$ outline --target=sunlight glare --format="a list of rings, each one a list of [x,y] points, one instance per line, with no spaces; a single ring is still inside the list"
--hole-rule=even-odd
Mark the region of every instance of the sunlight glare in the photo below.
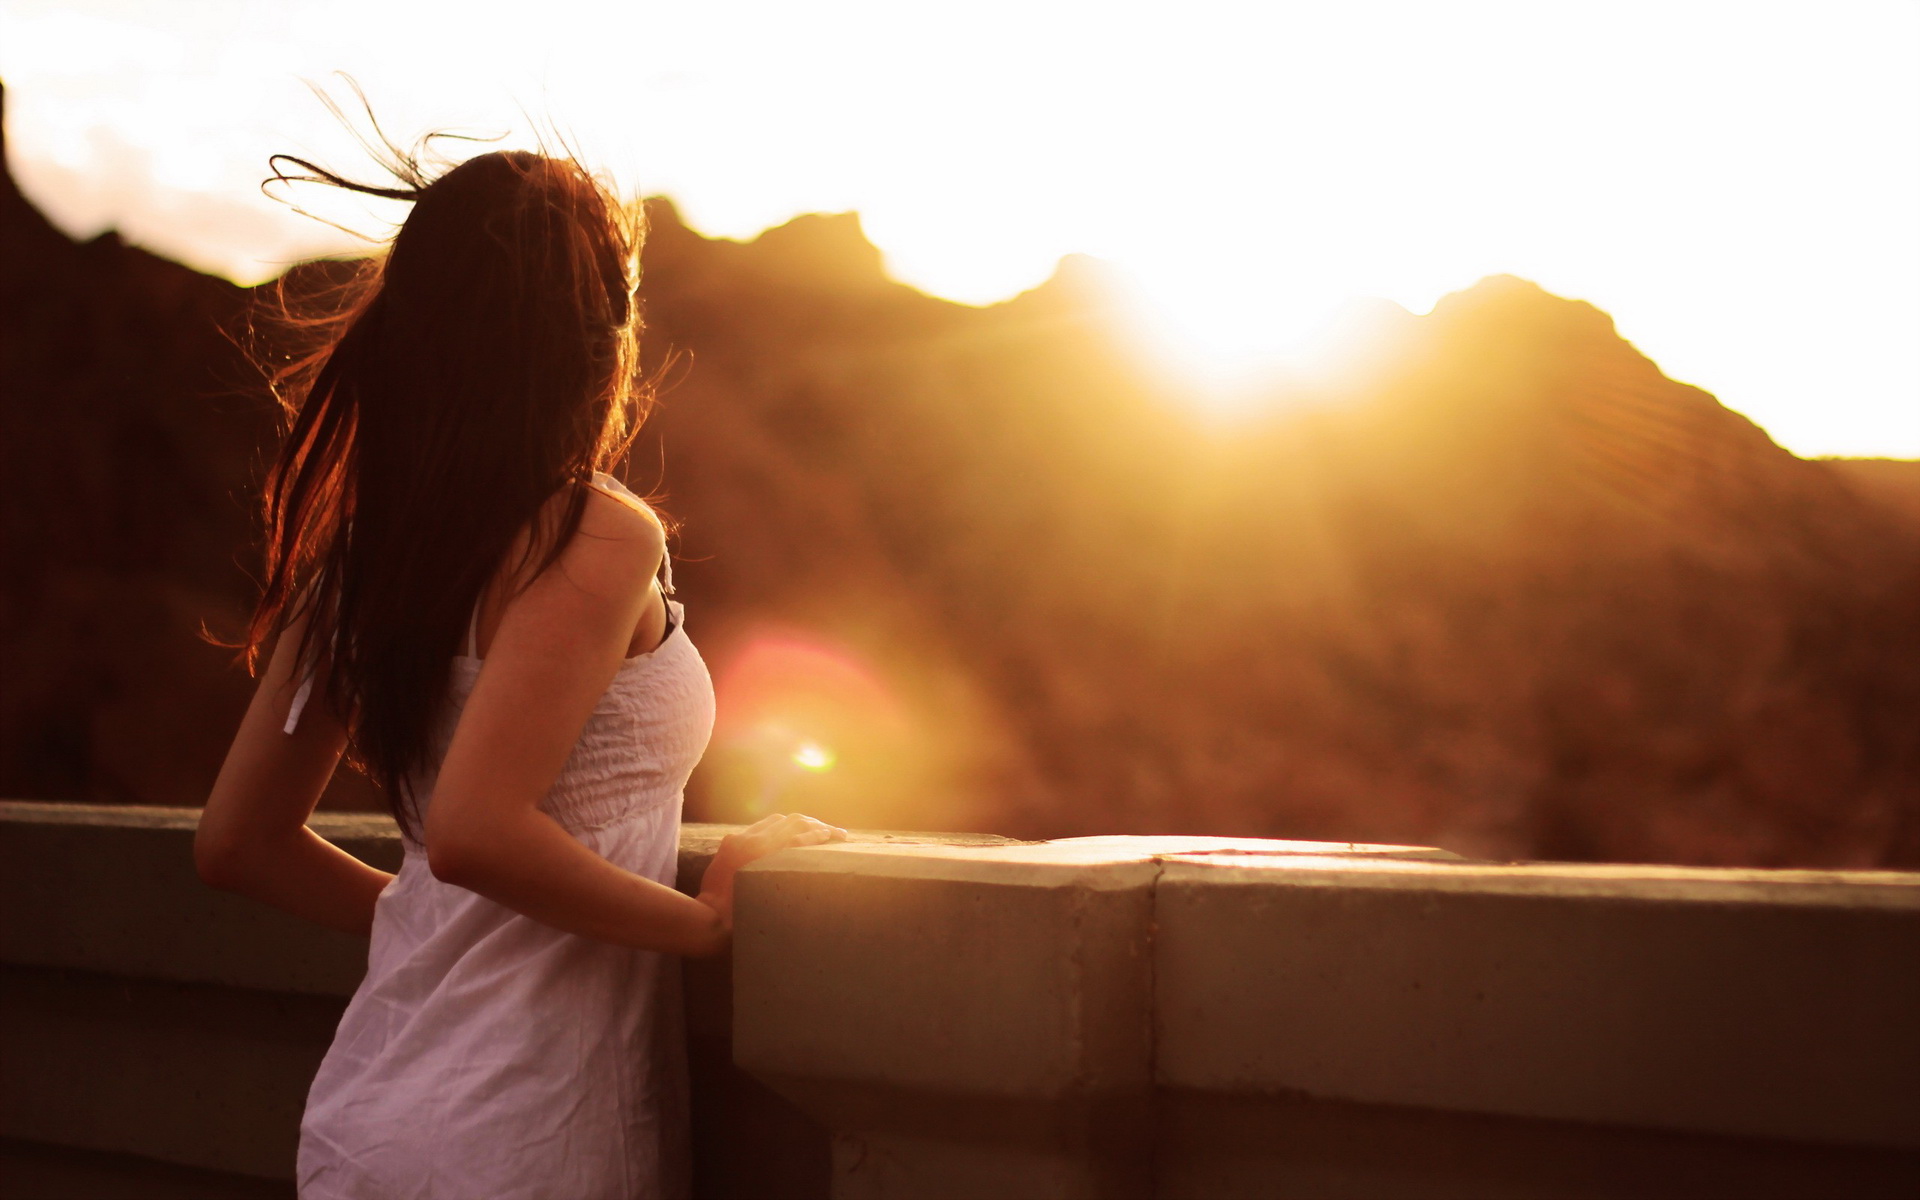
[[[1150,368],[1181,384],[1184,391],[1206,407],[1203,416],[1231,420],[1265,415],[1286,396],[1335,395],[1364,383],[1413,317],[1406,307],[1384,299],[1290,290],[1226,260],[1201,269],[1149,278],[1138,272],[1121,272],[1122,285],[1115,290],[1116,315],[1143,352]]]
[[[823,771],[832,767],[837,759],[832,751],[814,742],[809,741],[802,744],[794,753],[792,757],[796,764],[810,771]]]
[[[1381,296],[1415,313],[1488,275],[1513,274],[1600,306],[1669,373],[1710,390],[1799,454],[1920,455],[1920,288],[1920,157],[1911,152],[1920,128],[1920,5],[1872,0],[1813,11],[1785,2],[1750,4],[1731,22],[1720,6],[1624,1],[1551,5],[1505,0],[1281,6],[1195,0],[1170,21],[1162,7],[984,0],[966,11],[855,0],[796,6],[753,0],[688,5],[551,0],[536,20],[524,6],[478,0],[458,22],[424,0],[320,0],[163,6],[129,0],[18,0],[0,10],[0,76],[8,83],[9,157],[22,189],[66,232],[85,239],[113,226],[155,252],[252,284],[312,254],[365,248],[258,195],[267,155],[288,150],[361,174],[365,158],[301,82],[351,71],[400,141],[437,127],[510,131],[504,145],[528,145],[547,121],[634,195],[669,195],[696,232],[744,239],[803,212],[858,212],[891,277],[931,294],[974,305],[1005,299],[1046,279],[1063,255],[1087,254],[1125,270],[1148,301],[1127,305],[1143,346],[1223,414],[1273,375],[1310,373],[1338,360],[1324,331],[1348,296]],[[305,199],[331,216],[343,202],[310,188]],[[353,212],[347,222],[382,233],[380,214]]]

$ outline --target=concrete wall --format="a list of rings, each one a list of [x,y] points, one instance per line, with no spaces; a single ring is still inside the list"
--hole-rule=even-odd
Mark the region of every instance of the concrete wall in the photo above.
[[[1752,872],[1464,862],[1434,850],[1206,839],[1081,838],[1045,844],[872,835],[850,844],[786,852],[743,873],[733,961],[690,971],[698,1189],[703,1196],[1916,1196],[1920,1188],[1920,876],[1885,873]],[[194,812],[0,803],[1,1155],[11,1195],[284,1196],[303,1091],[360,968],[365,947],[200,886],[188,855]],[[398,858],[390,824],[369,818],[320,818],[321,833],[381,866]],[[722,830],[690,825],[682,850],[683,886],[695,881]]]
[[[308,1085],[365,963],[365,941],[314,927],[201,884],[191,862],[195,810],[0,802],[0,1088],[0,1195],[12,1197],[289,1197],[298,1122]],[[696,1186],[702,1197],[825,1197],[830,1184],[825,1129],[731,1063],[731,964],[692,964],[686,975],[693,1075]],[[385,817],[319,815],[312,825],[328,839],[383,869],[396,870],[401,855],[394,827]],[[724,829],[693,824],[684,830],[680,862],[683,887],[694,887]]]
[[[835,1194],[846,1197],[971,1195],[1337,1197],[1920,1195],[1920,876],[1467,863],[1432,851],[1113,837],[1014,847],[841,846],[793,851],[742,875],[736,953],[736,1058],[833,1130]]]

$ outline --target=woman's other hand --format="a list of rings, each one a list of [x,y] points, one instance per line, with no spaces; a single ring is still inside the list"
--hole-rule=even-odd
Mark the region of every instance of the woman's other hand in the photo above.
[[[703,878],[699,900],[715,909],[730,933],[732,925],[733,884],[736,872],[750,863],[787,848],[844,841],[849,837],[846,830],[801,814],[771,814],[740,832],[724,837]]]
[[[723,838],[715,859],[715,866],[725,862],[734,870],[785,848],[847,840],[847,831],[802,814],[771,814],[742,831]]]

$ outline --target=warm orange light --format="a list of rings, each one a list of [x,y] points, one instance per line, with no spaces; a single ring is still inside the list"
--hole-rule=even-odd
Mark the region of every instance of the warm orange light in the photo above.
[[[1315,369],[1314,331],[1347,295],[1383,296],[1416,312],[1489,274],[1512,273],[1601,306],[1670,375],[1706,386],[1800,454],[1920,455],[1916,291],[1914,46],[1920,9],[1907,0],[1832,5],[1746,4],[1732,23],[1719,6],[1521,3],[1261,5],[1200,0],[1169,21],[1159,7],[983,0],[956,22],[947,8],[873,0],[726,0],[663,6],[553,0],[529,23],[521,5],[481,0],[457,23],[427,0],[341,0],[319,5],[198,6],[103,1],[0,7],[0,73],[10,88],[9,153],[22,187],[67,231],[89,237],[110,225],[157,251],[249,283],[278,273],[290,258],[356,245],[258,195],[266,155],[291,150],[360,174],[366,158],[299,81],[351,71],[401,140],[435,127],[509,132],[508,144],[533,144],[532,124],[559,126],[628,192],[670,195],[699,232],[746,239],[803,211],[857,211],[893,277],[937,296],[984,305],[1036,285],[1073,251],[1123,264],[1153,299],[1146,323],[1225,414],[1270,370]],[[380,233],[384,215],[311,188],[297,200],[346,223]]]
[[[718,717],[705,768],[708,804],[717,819],[750,820],[773,811],[804,811],[841,823],[873,823],[889,804],[911,803],[919,783],[913,764],[935,756],[927,721],[912,719],[895,686],[864,656],[817,635],[769,630],[753,638],[724,662],[716,677]]]
[[[814,742],[804,742],[792,755],[793,762],[809,771],[823,771],[832,767],[837,760],[837,756],[830,750]]]
[[[1403,341],[1413,314],[1391,300],[1291,292],[1282,282],[1252,273],[1229,262],[1195,261],[1182,270],[1153,276],[1112,266],[1101,271],[1106,286],[1099,287],[1122,339],[1137,347],[1146,366],[1167,378],[1175,391],[1199,406],[1201,417],[1229,422],[1271,414],[1276,408],[1335,397],[1361,386],[1387,364],[1387,356]]]

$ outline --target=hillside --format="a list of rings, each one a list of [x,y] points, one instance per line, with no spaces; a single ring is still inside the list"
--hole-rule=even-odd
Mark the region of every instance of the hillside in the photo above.
[[[1851,484],[1863,496],[1920,523],[1920,461],[1885,459],[1828,459],[1823,462]]]
[[[722,725],[689,794],[690,817],[737,818],[774,805],[849,823],[1016,833],[1196,832],[1431,843],[1487,856],[1800,865],[1920,864],[1920,518],[1867,495],[1852,465],[1798,460],[1707,394],[1667,379],[1593,307],[1495,276],[1401,323],[1347,389],[1276,393],[1269,415],[1225,430],[1193,419],[1191,399],[1152,370],[1108,310],[1095,268],[1070,260],[1047,285],[988,309],[948,304],[889,281],[853,215],[801,217],[746,244],[703,239],[653,201],[644,282],[650,359],[680,356],[626,475],[681,521],[676,570],[690,626],[721,687]],[[228,336],[245,320],[245,294],[108,238],[72,244],[0,182],[0,449],[10,570],[0,590],[0,788],[13,795],[198,803],[250,686],[196,626],[232,627],[248,602],[247,509],[274,428],[256,378]],[[818,774],[790,768],[794,736],[831,745],[838,762]],[[344,783],[329,803],[367,804],[365,788]]]

